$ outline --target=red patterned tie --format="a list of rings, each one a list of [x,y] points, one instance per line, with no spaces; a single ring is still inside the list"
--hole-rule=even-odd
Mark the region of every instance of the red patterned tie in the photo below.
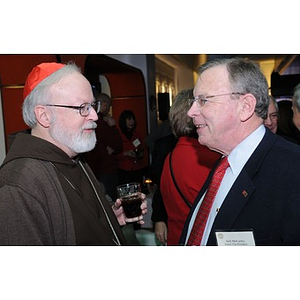
[[[229,165],[227,157],[224,157],[216,169],[211,181],[204,199],[201,204],[200,209],[199,209],[192,229],[188,241],[187,245],[200,245],[206,224],[213,202],[225,173],[225,172]]]

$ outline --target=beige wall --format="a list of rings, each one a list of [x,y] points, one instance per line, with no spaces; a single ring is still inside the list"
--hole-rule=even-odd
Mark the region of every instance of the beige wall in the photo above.
[[[274,69],[275,65],[275,60],[266,60],[261,62],[260,61],[260,66],[267,80],[270,89],[271,85],[271,75]]]

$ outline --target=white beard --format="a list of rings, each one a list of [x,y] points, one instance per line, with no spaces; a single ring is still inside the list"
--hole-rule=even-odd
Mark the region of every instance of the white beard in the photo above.
[[[64,129],[66,128],[59,127],[55,121],[54,121],[50,127],[49,133],[52,138],[56,141],[66,146],[74,152],[78,154],[91,151],[95,147],[96,143],[96,136],[95,131],[91,133],[83,133],[84,129],[96,128],[97,126],[96,122],[91,122],[87,124],[76,133],[71,133]]]

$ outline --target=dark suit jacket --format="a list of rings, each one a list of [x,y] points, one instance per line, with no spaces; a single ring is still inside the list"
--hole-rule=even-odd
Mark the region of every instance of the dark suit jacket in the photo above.
[[[264,137],[249,159],[234,183],[224,201],[218,214],[217,215],[208,239],[207,245],[216,245],[215,232],[219,230],[245,230],[252,229],[254,236],[256,245],[300,245],[300,147],[272,133],[267,129]],[[188,225],[193,212],[197,204],[206,190],[212,174],[210,174],[205,184],[199,193],[187,219],[180,240],[180,244],[183,245],[186,238]]]

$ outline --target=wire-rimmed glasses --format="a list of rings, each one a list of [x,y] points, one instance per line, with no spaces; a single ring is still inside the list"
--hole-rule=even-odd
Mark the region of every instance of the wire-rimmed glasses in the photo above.
[[[209,99],[216,97],[224,96],[229,95],[244,95],[244,93],[236,92],[230,92],[232,93],[227,93],[215,95],[201,95],[194,97],[196,98],[190,99],[189,100],[190,107],[195,101],[198,107],[203,107],[207,101],[208,102],[212,100]]]

